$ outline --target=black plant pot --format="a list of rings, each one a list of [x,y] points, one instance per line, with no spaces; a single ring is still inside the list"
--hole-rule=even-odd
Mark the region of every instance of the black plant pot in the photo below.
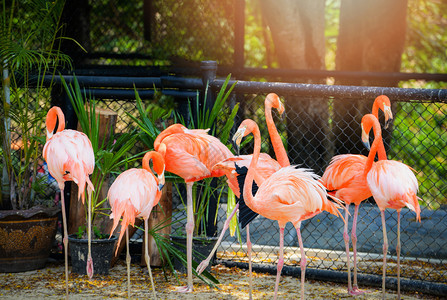
[[[208,256],[215,245],[218,239],[217,237],[193,237],[193,251],[192,255],[193,261],[197,262],[198,264]],[[173,242],[173,246],[182,252],[186,254],[186,237],[182,236],[171,236],[171,241]],[[173,263],[176,270],[182,273],[187,273],[187,266],[182,264],[182,262],[175,257],[174,258]],[[212,266],[214,262],[214,256],[210,261],[210,262],[206,270],[210,272]]]
[[[12,210],[0,211],[0,272],[22,272],[39,269],[43,268],[50,254],[57,228],[57,215],[61,210],[58,208],[35,207],[27,210]]]
[[[94,274],[109,275],[110,264],[113,254],[114,245],[117,240],[117,237],[113,236],[109,239],[93,239],[91,245]],[[86,269],[88,250],[88,239],[79,239],[74,235],[69,235],[68,239],[71,258],[72,272],[82,275],[86,275]]]

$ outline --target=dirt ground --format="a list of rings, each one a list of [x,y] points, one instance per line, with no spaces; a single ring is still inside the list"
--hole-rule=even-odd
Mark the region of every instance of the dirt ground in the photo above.
[[[158,299],[248,299],[248,271],[236,268],[229,268],[222,265],[212,266],[212,273],[219,281],[218,289],[212,289],[198,279],[194,277],[194,293],[184,294],[175,291],[179,285],[172,273],[167,275],[167,282],[161,269],[153,269],[156,289]],[[49,263],[41,270],[19,273],[0,273],[0,299],[63,299],[65,295],[64,274],[63,261]],[[126,268],[123,261],[119,261],[110,271],[110,275],[95,275],[91,281],[85,276],[70,273],[69,283],[70,291],[70,299],[104,299],[108,298],[119,299],[127,299],[127,281]],[[346,295],[346,286],[342,284],[307,280],[305,293],[307,299],[338,299],[355,298]],[[147,269],[142,267],[138,264],[131,264],[131,299],[150,299],[152,295],[151,287]],[[275,276],[261,273],[254,273],[253,299],[273,299]],[[300,279],[288,276],[282,276],[279,289],[279,299],[300,299]],[[381,292],[380,288],[361,287],[368,292],[364,295],[356,298],[363,299],[381,299]],[[415,293],[404,293],[402,299],[442,299],[437,297]],[[395,291],[387,291],[387,299],[397,299]],[[186,284],[186,277],[183,273],[178,276],[182,285]]]

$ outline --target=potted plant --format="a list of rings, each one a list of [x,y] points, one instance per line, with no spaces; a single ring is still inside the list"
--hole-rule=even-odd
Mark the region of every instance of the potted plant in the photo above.
[[[91,178],[94,188],[92,195],[91,206],[92,224],[95,224],[95,220],[100,216],[109,217],[110,207],[106,206],[106,195],[103,191],[107,186],[109,176],[117,175],[123,170],[128,169],[129,165],[142,158],[142,153],[131,154],[137,139],[136,131],[120,134],[116,134],[110,129],[108,133],[108,138],[100,138],[100,127],[99,116],[97,115],[96,100],[88,98],[82,90],[75,76],[72,83],[67,84],[62,76],[61,81],[72,104],[82,130],[89,138],[92,144],[95,157],[95,167]],[[92,236],[92,256],[95,273],[100,274],[108,274],[110,263],[115,245],[116,237],[109,238],[108,228],[99,228],[94,226]],[[78,229],[78,232],[69,236],[72,267],[72,271],[81,274],[86,274],[87,235],[85,231],[85,225],[81,225]],[[87,200],[84,204],[84,210],[89,209]],[[84,223],[87,224],[87,218]]]
[[[61,26],[59,22],[65,1],[3,1],[0,16],[0,65],[2,77],[1,84],[1,101],[0,130],[2,146],[1,150],[0,221],[0,257],[5,258],[0,261],[0,272],[14,272],[25,271],[43,267],[49,255],[56,231],[57,215],[59,210],[55,202],[57,187],[53,184],[41,159],[41,153],[44,142],[44,120],[49,103],[52,81],[47,85],[43,83],[46,75],[54,75],[58,67],[70,66],[70,58],[59,51],[60,34]]]

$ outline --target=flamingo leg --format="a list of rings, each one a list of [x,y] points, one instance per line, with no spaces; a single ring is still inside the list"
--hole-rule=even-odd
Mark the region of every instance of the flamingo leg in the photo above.
[[[92,278],[94,273],[92,256],[91,253],[91,235],[92,229],[91,231],[92,219],[92,215],[91,211],[92,211],[91,201],[91,197],[92,191],[90,187],[87,187],[88,199],[88,229],[87,233],[88,237],[88,254],[87,259],[86,270],[87,274],[90,279]]]
[[[192,189],[194,182],[186,182],[187,192],[187,222],[186,226],[187,242],[186,248],[187,246],[187,287],[182,287],[177,291],[182,292],[193,292],[192,267],[192,238],[194,227],[193,203],[192,194]]]
[[[298,238],[301,255],[301,259],[300,263],[301,269],[301,299],[306,299],[304,298],[305,276],[306,264],[307,262],[305,254],[304,249],[302,238],[300,230],[300,226],[301,222],[299,222],[296,227],[297,234]]]
[[[384,238],[383,247],[383,266],[382,285],[382,299],[385,299],[385,293],[386,273],[386,258],[388,247],[388,242],[386,230],[386,225],[385,214],[384,210],[382,211],[381,212],[382,225],[383,231],[383,240]]]
[[[126,256],[127,274],[127,289],[128,299],[132,299],[130,297],[131,294],[130,289],[131,291],[130,282],[130,267],[131,259],[129,247],[129,238],[128,225],[126,228],[126,249],[127,247]]]
[[[352,286],[351,277],[350,258],[349,242],[348,227],[349,207],[349,203],[346,203],[345,220],[343,236],[345,244],[346,254],[347,269],[348,275],[348,294],[352,295]]]
[[[401,211],[399,210],[396,212],[398,213],[397,220],[397,244],[396,248],[397,256],[397,285],[398,299],[401,299],[400,290],[400,254],[401,250],[400,233],[400,217]]]
[[[69,292],[68,283],[68,232],[67,228],[66,211],[64,197],[64,183],[63,183],[59,185],[59,186],[61,194],[61,205],[63,224],[63,242],[64,246],[65,266],[65,283],[66,295],[66,299],[68,299]]]
[[[150,278],[153,294],[153,299],[156,299],[156,296],[155,287],[151,270],[150,263],[150,259],[148,247],[148,240],[149,242],[148,233],[149,232],[148,225],[148,219],[146,219],[144,220],[145,224],[145,259],[148,270],[148,271]]]
[[[252,289],[253,285],[252,270],[252,244],[250,239],[250,235],[249,224],[246,225],[246,230],[247,242],[246,240],[247,247],[247,251],[249,266],[249,300],[252,300]]]
[[[353,247],[354,270],[354,277],[353,284],[351,292],[352,294],[350,295],[360,295],[365,293],[366,292],[359,289],[358,290],[357,277],[357,243],[356,226],[357,224],[358,214],[360,203],[359,205],[355,205],[355,209],[351,234],[351,238]]]
[[[279,284],[281,273],[283,267],[284,261],[284,227],[280,227],[280,240],[279,259],[277,265],[277,273],[275,285],[274,299],[277,299],[277,295]]]
[[[204,271],[209,264],[209,263],[211,259],[214,255],[217,249],[221,242],[226,231],[229,227],[230,222],[233,217],[238,209],[239,205],[239,203],[237,203],[230,215],[225,222],[221,233],[214,247],[208,257],[199,264],[196,270],[199,275]]]

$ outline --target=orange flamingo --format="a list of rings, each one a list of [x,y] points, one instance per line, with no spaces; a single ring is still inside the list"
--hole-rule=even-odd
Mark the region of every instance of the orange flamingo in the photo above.
[[[380,210],[381,214],[383,234],[383,267],[382,290],[383,299],[385,296],[386,258],[388,247],[388,241],[386,231],[385,208],[397,209],[397,244],[396,248],[397,254],[397,265],[398,297],[400,300],[400,252],[401,248],[400,239],[400,215],[401,209],[405,206],[412,210],[416,213],[418,222],[420,222],[420,208],[417,195],[418,189],[418,181],[411,168],[403,163],[397,161],[384,159],[374,163],[374,158],[382,144],[382,138],[380,125],[376,117],[371,114],[367,114],[362,119],[362,141],[369,149],[369,133],[372,127],[374,134],[374,140],[366,164],[364,171],[368,186]]]
[[[162,155],[165,161],[166,167],[166,171],[176,174],[184,179],[187,187],[187,222],[186,226],[187,240],[187,273],[188,279],[187,286],[178,290],[181,292],[193,292],[192,271],[192,236],[194,228],[192,189],[194,182],[209,177],[219,177],[224,175],[223,170],[213,170],[212,167],[217,163],[225,159],[233,156],[230,150],[216,138],[208,134],[206,130],[197,129],[192,131],[180,124],[173,124],[160,133],[154,141],[154,149]]]
[[[249,299],[252,299],[252,276],[251,253],[252,245],[250,240],[249,227],[249,223],[258,215],[250,210],[245,204],[243,198],[240,197],[240,186],[243,186],[243,181],[245,177],[238,178],[242,171],[246,174],[246,170],[251,162],[252,155],[245,155],[226,159],[213,167],[224,170],[227,177],[227,182],[235,195],[239,198],[238,202],[225,223],[223,229],[215,246],[208,257],[198,266],[197,271],[200,274],[208,265],[222,239],[224,234],[228,228],[230,221],[239,208],[239,220],[243,229],[246,225],[247,245],[247,252],[249,264]],[[276,161],[266,154],[261,153],[258,162],[257,171],[254,178],[256,185],[254,192],[261,183],[267,178],[282,167],[290,165],[289,160],[281,139],[274,123],[271,110],[275,107],[282,116],[285,110],[278,96],[274,93],[270,93],[266,97],[264,102],[265,106],[265,113],[266,121],[269,133],[274,149],[278,161]]]
[[[243,172],[246,176],[246,171],[252,160],[252,155],[242,155],[240,156],[228,158],[216,164],[213,168],[215,170],[220,170],[224,171],[227,178],[227,182],[238,200],[235,207],[226,220],[220,235],[214,247],[207,258],[202,261],[197,268],[196,271],[200,274],[205,270],[216,251],[223,238],[224,234],[228,228],[231,220],[239,209],[239,220],[242,228],[246,227],[247,245],[247,252],[249,263],[249,299],[252,299],[252,279],[251,256],[251,246],[249,228],[249,224],[258,214],[250,210],[245,204],[243,197],[241,197],[240,186],[243,186],[243,180],[246,178],[241,176]],[[274,172],[278,171],[281,167],[278,162],[265,153],[261,153],[259,159],[257,169],[254,178],[256,184],[256,188],[263,183],[265,179],[271,176]]]
[[[304,299],[304,285],[306,262],[300,228],[301,221],[308,219],[323,211],[326,211],[339,217],[344,218],[338,210],[341,206],[341,202],[337,198],[332,197],[336,203],[332,202],[327,199],[328,195],[324,186],[318,180],[319,177],[308,169],[298,169],[293,166],[283,167],[268,178],[260,185],[255,197],[252,194],[252,185],[260,152],[261,142],[259,129],[256,123],[249,119],[247,119],[242,122],[233,138],[237,145],[240,145],[242,138],[250,133],[253,133],[255,142],[253,157],[245,180],[243,193],[246,204],[254,211],[267,218],[278,221],[282,235],[287,222],[292,222],[297,232],[298,239],[301,252],[301,298]],[[277,264],[282,264],[283,260],[283,235],[280,241],[280,259]],[[277,276],[274,298],[276,299],[277,295],[277,288],[279,284],[279,276]]]
[[[46,126],[47,134],[46,143],[43,150],[43,157],[47,163],[49,172],[56,180],[61,191],[61,200],[63,221],[64,235],[63,241],[65,249],[65,267],[66,289],[66,296],[68,299],[68,236],[64,197],[64,189],[65,181],[74,181],[78,186],[78,198],[81,198],[84,204],[85,196],[84,190],[87,185],[88,199],[88,248],[87,273],[90,278],[93,276],[93,262],[91,256],[91,193],[94,189],[93,185],[90,180],[89,175],[93,173],[95,162],[93,149],[90,141],[84,133],[73,130],[64,130],[65,126],[65,118],[62,111],[59,107],[55,106],[48,111],[46,118]]]
[[[118,241],[119,245],[125,231],[126,233],[127,256],[126,254],[127,272],[128,297],[130,300],[130,266],[131,258],[129,252],[129,246],[128,225],[134,226],[135,222],[135,218],[143,218],[145,230],[145,255],[146,263],[150,277],[154,299],[156,299],[155,289],[150,266],[150,258],[148,254],[148,219],[154,206],[158,204],[162,193],[161,190],[164,184],[164,171],[165,165],[164,160],[160,153],[151,150],[144,155],[142,163],[142,169],[132,168],[120,174],[113,183],[109,189],[107,197],[111,206],[112,211],[110,218],[115,220],[110,234],[111,236],[122,216],[120,235]],[[153,175],[149,164],[152,158],[154,172],[158,173],[158,178]]]
[[[365,293],[358,289],[357,280],[357,240],[356,229],[359,207],[361,202],[372,196],[371,192],[367,184],[364,170],[367,157],[363,155],[343,154],[334,156],[325,171],[321,179],[324,186],[328,189],[330,194],[342,200],[346,205],[345,223],[343,235],[346,249],[348,276],[348,293],[351,295],[357,295]],[[390,101],[387,96],[381,95],[375,99],[372,110],[373,114],[378,118],[378,110],[380,109],[384,112],[385,118],[385,125],[386,127],[393,118]],[[351,203],[355,204],[355,208],[351,233],[351,237],[353,246],[354,272],[354,281],[352,285],[351,280],[350,255],[349,246],[348,223],[348,208]],[[384,147],[382,143],[378,150],[379,159],[386,159],[386,155]]]

